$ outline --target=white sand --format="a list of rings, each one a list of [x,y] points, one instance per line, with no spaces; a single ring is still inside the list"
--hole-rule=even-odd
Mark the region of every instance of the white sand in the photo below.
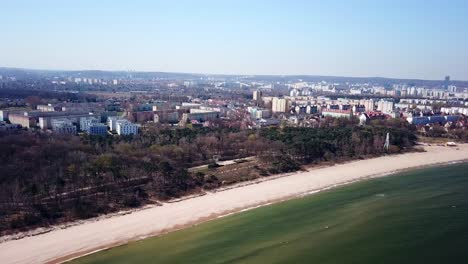
[[[315,169],[305,172],[300,172],[284,177],[201,196],[175,203],[167,203],[161,206],[96,221],[91,221],[64,229],[60,229],[40,235],[5,242],[0,244],[0,263],[33,263],[58,262],[98,250],[148,236],[155,235],[240,210],[309,193],[318,190],[373,176],[387,174],[400,170],[462,160],[468,160],[468,145],[464,144],[456,148],[430,146],[426,148],[427,152],[388,156],[351,162],[330,167]]]

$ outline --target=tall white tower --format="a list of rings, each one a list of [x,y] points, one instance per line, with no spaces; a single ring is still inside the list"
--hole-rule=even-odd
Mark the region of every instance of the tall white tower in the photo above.
[[[384,149],[388,151],[389,147],[389,133],[387,133],[385,142],[384,147]]]

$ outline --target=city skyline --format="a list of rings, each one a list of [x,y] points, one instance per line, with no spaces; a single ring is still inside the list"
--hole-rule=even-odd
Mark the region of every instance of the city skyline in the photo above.
[[[336,82],[333,78],[342,79],[366,79],[373,80],[371,79],[410,81],[418,81],[439,82],[443,83],[447,81],[446,77],[450,83],[457,82],[468,82],[468,80],[458,79],[454,79],[449,75],[441,76],[437,79],[400,78],[396,77],[376,76],[350,76],[328,75],[300,74],[240,74],[200,72],[152,71],[126,70],[89,69],[58,69],[36,68],[10,67],[5,67],[0,65],[0,76],[8,77],[10,75],[15,76],[18,72],[22,72],[26,74],[33,72],[39,73],[38,79],[43,77],[39,74],[47,72],[51,74],[55,73],[60,74],[85,74],[90,73],[97,74],[101,73],[102,74],[110,73],[115,74],[132,74],[136,73],[141,74],[152,74],[157,75],[161,74],[180,75],[186,75],[189,79],[195,77],[213,77],[217,76],[224,77],[274,77],[283,78],[299,81],[303,78],[309,79],[310,78],[326,78],[320,81],[331,82]],[[173,79],[177,79],[181,77],[179,76]]]
[[[377,3],[370,1],[343,1],[319,2],[295,1],[291,3],[259,1],[252,3],[245,1],[228,2],[204,1],[193,3],[181,0],[177,3],[140,1],[135,2],[111,1],[92,2],[82,1],[72,6],[56,1],[33,1],[23,0],[4,4],[5,15],[0,18],[0,22],[5,26],[2,33],[6,41],[0,42],[0,66],[19,68],[66,70],[121,70],[246,75],[301,75],[324,76],[375,77],[439,80],[449,74],[453,80],[468,80],[468,52],[465,48],[468,43],[468,18],[463,16],[468,6],[464,1],[451,1],[449,5],[441,1],[381,1]]]

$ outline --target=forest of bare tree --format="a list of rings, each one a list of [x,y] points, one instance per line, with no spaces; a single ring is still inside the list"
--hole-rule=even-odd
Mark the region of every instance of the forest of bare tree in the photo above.
[[[88,218],[126,208],[136,207],[158,200],[166,200],[221,185],[215,174],[208,177],[202,173],[190,173],[188,168],[213,163],[213,155],[226,160],[257,156],[267,167],[269,175],[301,169],[301,165],[319,162],[363,158],[385,154],[383,146],[386,134],[390,133],[391,144],[389,152],[395,153],[410,149],[416,139],[413,128],[402,122],[388,122],[362,127],[341,121],[331,123],[318,128],[268,128],[256,130],[243,130],[220,128],[146,128],[140,135],[132,137],[64,136],[31,131],[3,132],[0,136],[0,217],[0,232],[5,233],[78,219]]]

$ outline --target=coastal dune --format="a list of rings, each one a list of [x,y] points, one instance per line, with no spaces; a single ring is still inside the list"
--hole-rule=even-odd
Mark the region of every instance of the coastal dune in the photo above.
[[[165,203],[161,206],[156,206],[128,214],[115,216],[94,221],[86,221],[80,224],[38,235],[0,243],[0,263],[58,263],[96,251],[126,243],[135,240],[164,233],[193,225],[211,219],[250,208],[288,199],[321,190],[372,177],[384,176],[398,171],[439,164],[468,160],[468,144],[455,147],[429,146],[425,147],[426,152],[416,152],[355,161],[323,168],[318,168],[299,172],[285,176],[224,190],[172,203]]]

